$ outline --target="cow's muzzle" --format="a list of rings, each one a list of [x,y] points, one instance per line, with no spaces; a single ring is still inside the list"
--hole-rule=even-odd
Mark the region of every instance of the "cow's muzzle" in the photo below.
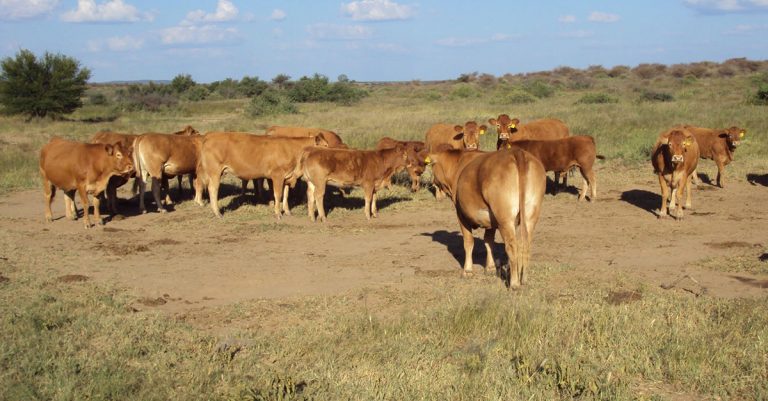
[[[509,134],[507,133],[499,133],[499,139],[504,140],[508,140],[509,138]]]
[[[672,155],[671,159],[672,163],[682,163],[684,160],[684,156],[682,155]]]
[[[735,141],[731,142],[731,143],[734,148],[739,146],[740,145],[740,141]]]
[[[478,149],[477,148],[477,144],[467,144],[466,147],[467,149],[472,150]]]

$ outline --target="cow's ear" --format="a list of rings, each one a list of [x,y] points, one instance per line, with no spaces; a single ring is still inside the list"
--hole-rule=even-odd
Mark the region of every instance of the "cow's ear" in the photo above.
[[[327,141],[326,141],[322,135],[318,134],[314,136],[315,141],[315,145],[318,146],[323,146],[327,147],[328,145]]]
[[[486,125],[482,125],[479,127],[479,131],[480,135],[484,135],[487,129],[487,127]]]
[[[663,145],[668,145],[669,143],[669,137],[662,137],[660,141],[660,144]]]
[[[727,138],[729,136],[728,132],[722,132],[718,134],[718,137],[723,138]]]
[[[459,125],[455,125],[454,127],[454,131],[455,131],[459,133],[463,132],[463,126]]]
[[[105,144],[104,147],[106,153],[110,156],[112,156],[114,153],[114,146],[110,144]]]
[[[461,140],[464,136],[463,132],[460,132],[451,139],[455,140]]]
[[[492,118],[488,120],[488,123],[491,125],[499,125],[499,123],[496,119]]]

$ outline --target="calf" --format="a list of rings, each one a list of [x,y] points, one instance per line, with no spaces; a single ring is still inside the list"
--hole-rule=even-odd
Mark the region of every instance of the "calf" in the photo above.
[[[74,201],[74,191],[78,192],[84,211],[85,228],[89,229],[91,225],[88,208],[88,193],[93,195],[94,214],[97,224],[103,224],[99,211],[100,201],[98,197],[106,188],[111,177],[119,175],[130,174],[134,168],[130,158],[124,151],[123,146],[119,142],[114,145],[108,144],[88,144],[70,141],[59,138],[54,138],[41,149],[39,167],[42,180],[45,199],[45,217],[48,222],[52,221],[51,203],[57,187],[65,192],[65,213],[68,219],[77,220],[77,211]]]
[[[161,200],[161,185],[167,190],[167,183],[165,179],[169,176],[180,176],[186,174],[195,174],[203,136],[197,135],[172,135],[156,133],[147,133],[139,136],[134,142],[134,163],[136,167],[136,178],[139,183],[139,206],[142,213],[146,213],[144,196],[146,189],[146,178],[150,176],[152,183],[152,193],[159,211],[163,214],[167,211]],[[200,197],[202,189],[198,183],[194,182],[196,200]],[[166,194],[166,203],[170,203],[170,199]]]
[[[206,134],[202,144],[200,163],[198,167],[198,177],[203,185],[207,185],[211,207],[217,217],[222,217],[218,204],[218,193],[222,173],[228,172],[243,180],[251,180],[261,178],[270,178],[273,184],[275,216],[281,219],[281,198],[283,213],[290,214],[287,202],[287,186],[294,186],[298,177],[293,175],[295,166],[304,148],[314,146],[328,147],[322,136],[303,138],[277,137],[228,132],[215,132]],[[202,204],[202,198],[196,196],[197,203]]]
[[[404,146],[408,155],[409,162],[406,168],[407,171],[411,180],[411,192],[417,192],[420,185],[420,177],[423,173],[425,169],[424,156],[425,146],[424,142],[418,141],[402,141],[386,137],[385,137],[380,139],[376,146],[376,150],[389,149],[394,148],[400,145]]]
[[[508,143],[505,147],[519,148],[528,152],[541,161],[546,171],[564,172],[569,170],[573,167],[578,167],[583,178],[583,184],[577,200],[584,200],[588,189],[591,189],[590,201],[594,201],[596,197],[596,181],[593,166],[597,157],[595,142],[591,136],[572,136],[566,138],[546,141],[538,140],[515,141]]]
[[[99,131],[88,142],[98,144],[115,144],[120,143],[127,156],[130,157],[133,151],[133,144],[138,135],[132,134],[119,133],[110,131]],[[129,174],[112,176],[109,181],[105,192],[109,211],[113,214],[117,214],[117,189],[128,182],[130,178],[135,177],[135,170]],[[134,180],[134,194],[138,183]]]
[[[447,145],[454,149],[460,149],[475,150],[479,149],[479,136],[485,134],[487,127],[484,125],[479,125],[474,121],[467,121],[464,126],[458,125],[452,126],[448,124],[436,124],[429,128],[425,137],[425,145],[428,152],[433,152],[438,149],[441,145]],[[437,199],[441,199],[445,197],[444,193],[436,186],[435,195]]]
[[[393,148],[378,150],[324,149],[309,149],[304,151],[299,162],[296,167],[297,175],[301,174],[307,182],[308,213],[311,220],[315,222],[315,204],[321,221],[325,221],[324,196],[327,183],[339,187],[361,186],[364,192],[365,204],[364,212],[367,219],[377,216],[376,191],[386,184],[397,170],[406,167],[408,155],[405,146],[397,145]]]
[[[472,253],[474,244],[472,229],[485,228],[484,240],[487,254],[485,271],[497,271],[492,253],[492,248],[497,228],[501,233],[510,265],[510,270],[507,280],[508,287],[518,287],[525,283],[527,267],[529,263],[532,234],[539,217],[546,184],[544,167],[538,159],[519,148],[511,148],[488,153],[470,152],[460,153],[452,149],[430,154],[429,158],[436,178],[452,196],[464,242],[465,257],[463,273],[469,275],[473,269]]]
[[[729,128],[719,129],[712,129],[687,125],[683,126],[694,135],[699,146],[700,158],[713,160],[716,164],[718,169],[717,178],[717,185],[724,189],[724,167],[734,160],[734,152],[744,138],[746,133],[745,130],[735,126]],[[692,176],[693,183],[698,184],[698,177],[695,171]]]
[[[683,219],[682,200],[682,192],[687,189],[687,196],[684,208],[691,208],[691,185],[687,182],[696,169],[699,156],[699,148],[695,136],[688,130],[683,127],[676,127],[662,133],[657,140],[652,151],[651,161],[655,172],[658,176],[662,197],[658,217],[663,219],[667,214],[667,200],[670,199],[669,208],[670,212],[675,211],[674,218]],[[668,188],[672,189],[671,198]]]

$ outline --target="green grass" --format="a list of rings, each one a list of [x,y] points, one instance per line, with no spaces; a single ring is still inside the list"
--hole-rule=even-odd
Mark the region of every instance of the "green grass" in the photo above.
[[[509,293],[504,287],[452,280],[436,282],[434,292],[360,292],[358,296],[313,297],[276,303],[253,301],[222,308],[205,317],[242,328],[222,340],[183,320],[194,321],[194,311],[181,320],[150,312],[135,312],[136,299],[123,291],[89,283],[66,283],[7,266],[3,270],[14,279],[0,284],[0,327],[4,341],[0,343],[0,399],[441,399],[638,399],[637,389],[649,384],[662,385],[695,398],[762,399],[768,396],[767,366],[768,350],[768,300],[693,298],[689,294],[634,287],[635,298],[615,297],[627,288],[570,287],[568,293],[555,293],[542,286],[548,275],[564,271],[562,266],[535,266],[539,275],[523,293]],[[383,318],[358,299],[379,296],[403,310]],[[290,323],[268,330],[258,329],[267,320]]]

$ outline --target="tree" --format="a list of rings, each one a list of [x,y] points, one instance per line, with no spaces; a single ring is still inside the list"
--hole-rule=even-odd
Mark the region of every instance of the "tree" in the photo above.
[[[9,57],[2,60],[2,71],[0,75],[0,102],[4,107],[5,112],[9,114],[26,114],[30,119],[34,117],[57,116],[71,113],[83,105],[81,98],[86,90],[86,85],[91,73],[87,68],[81,68],[79,61],[73,58],[59,54],[53,54],[46,52],[42,58],[38,59],[30,50],[21,49],[14,59]]]
[[[179,74],[171,81],[170,85],[174,92],[179,93],[183,93],[196,85],[196,83],[189,74]]]
[[[278,88],[282,89],[286,83],[290,81],[291,76],[284,74],[279,74],[272,79],[272,83],[278,86]]]

